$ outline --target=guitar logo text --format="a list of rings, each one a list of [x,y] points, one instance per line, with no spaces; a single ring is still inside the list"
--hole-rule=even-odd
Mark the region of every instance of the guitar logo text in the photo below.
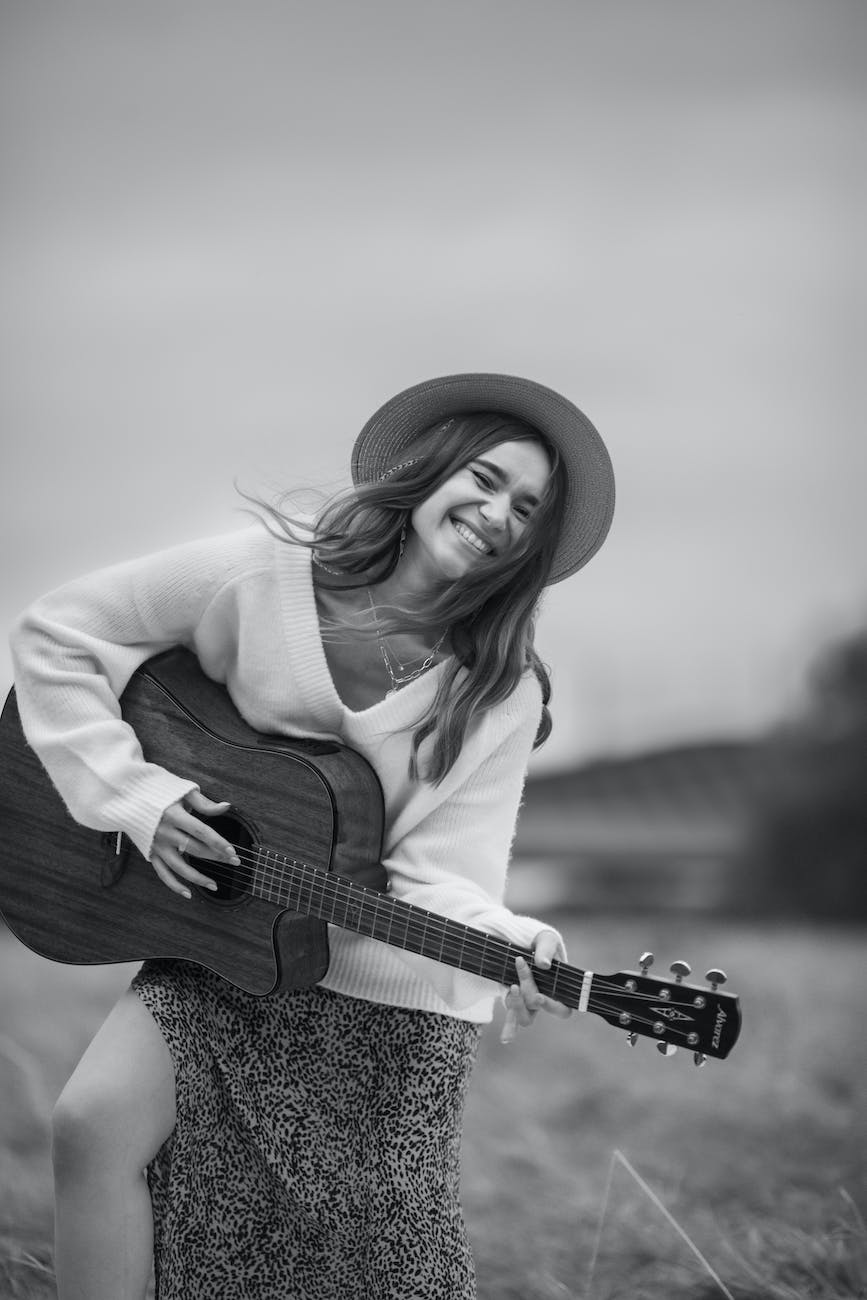
[[[727,1019],[726,1013],[721,1006],[717,1011],[712,1042],[714,1048],[719,1048],[722,1031]]]

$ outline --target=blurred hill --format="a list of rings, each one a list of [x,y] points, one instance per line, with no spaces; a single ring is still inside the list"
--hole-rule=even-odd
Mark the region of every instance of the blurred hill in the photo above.
[[[513,908],[549,906],[604,907],[709,908],[727,905],[734,865],[742,862],[750,844],[759,792],[764,783],[768,756],[763,744],[710,741],[649,752],[628,758],[599,761],[567,772],[535,775],[528,781],[515,844],[509,899]]]
[[[598,762],[566,773],[534,776],[528,783],[516,839],[509,900],[513,907],[530,911],[549,906],[592,908],[719,909],[778,917],[797,915],[851,921],[867,920],[867,629],[862,629],[832,645],[814,665],[808,699],[801,713],[757,742],[709,742],[645,753],[631,758]]]

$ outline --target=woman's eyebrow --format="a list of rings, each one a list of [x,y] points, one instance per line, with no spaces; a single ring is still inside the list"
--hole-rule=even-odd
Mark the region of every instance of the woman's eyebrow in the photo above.
[[[481,465],[501,483],[508,486],[510,482],[510,476],[500,466],[481,457],[477,457],[474,463]],[[523,496],[525,500],[533,506],[537,506],[541,503],[534,493],[524,491]]]

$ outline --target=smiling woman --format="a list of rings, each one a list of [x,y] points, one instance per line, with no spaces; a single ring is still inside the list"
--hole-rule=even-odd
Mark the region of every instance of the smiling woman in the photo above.
[[[268,505],[254,527],[117,566],[54,591],[23,614],[14,639],[19,707],[25,731],[75,818],[89,827],[126,834],[184,909],[194,887],[212,888],[221,862],[239,862],[225,827],[224,789],[203,793],[177,755],[177,772],[145,761],[136,737],[120,717],[119,694],[142,661],[174,644],[193,649],[206,675],[226,685],[243,719],[262,732],[340,741],[361,753],[376,770],[385,800],[383,863],[393,898],[516,944],[544,970],[565,951],[556,930],[503,904],[508,859],[529,756],[550,730],[548,677],[534,648],[534,619],[543,588],[585,564],[605,538],[613,508],[613,474],[601,439],[579,410],[548,388],[510,376],[466,375],[434,380],[398,395],[376,413],[354,444],[352,491],[305,519]],[[216,1295],[418,1298],[469,1300],[476,1288],[458,1195],[463,1101],[482,1025],[492,1018],[495,984],[344,929],[330,935],[330,965],[318,984],[255,998],[186,960],[147,960],[92,1042],[58,1102],[54,1123],[58,1285],[61,1300],[142,1300],[154,1254],[159,1300],[207,1300]],[[538,991],[529,963],[517,956],[507,972],[505,1042],[543,1010],[564,1017],[567,1008]]]

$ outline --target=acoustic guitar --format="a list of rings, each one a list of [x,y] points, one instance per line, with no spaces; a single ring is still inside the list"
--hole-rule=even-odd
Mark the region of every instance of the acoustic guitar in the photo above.
[[[33,951],[52,960],[73,964],[117,963],[154,958],[181,958],[206,967],[254,996],[313,985],[325,976],[329,959],[329,923],[506,986],[517,981],[515,958],[532,954],[497,937],[392,897],[382,864],[383,797],[376,773],[360,754],[337,743],[258,733],[240,717],[225,689],[205,676],[192,653],[179,647],[146,661],[131,679],[121,698],[122,715],[135,731],[147,760],[189,777],[208,795],[231,802],[230,811],[211,820],[219,833],[235,845],[241,865],[194,860],[218,885],[216,892],[194,886],[189,901],[167,889],[127,836],[84,828],[72,819],[22,731],[13,689],[0,716],[0,910],[12,932]],[[533,970],[539,990],[581,1012],[591,1012],[626,1032],[633,1045],[641,1035],[655,1039],[664,1055],[681,1046],[691,1049],[698,1065],[707,1057],[726,1058],[738,1038],[741,1020],[737,996],[720,990],[725,974],[709,970],[710,987],[685,983],[690,967],[676,961],[673,981],[650,976],[651,954],[644,954],[640,970],[601,975],[556,960],[549,971]]]

